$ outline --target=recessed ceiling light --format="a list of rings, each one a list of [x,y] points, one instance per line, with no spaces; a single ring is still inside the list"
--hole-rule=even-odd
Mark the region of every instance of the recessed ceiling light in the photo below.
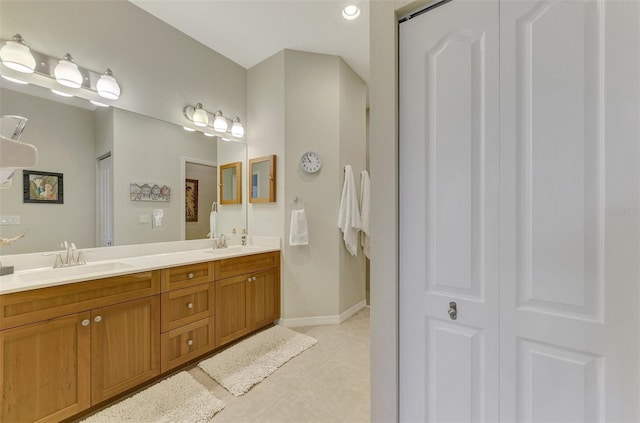
[[[348,5],[343,9],[342,14],[343,18],[347,19],[348,20],[353,20],[357,19],[360,15],[360,9],[355,5]]]
[[[110,107],[110,106],[104,103],[99,102],[94,100],[89,100],[91,104],[92,104],[99,107]]]
[[[64,97],[73,97],[73,95],[71,94],[66,93],[55,89],[51,89],[52,92],[57,95]]]
[[[217,135],[208,132],[204,132],[204,135],[208,137],[214,137]]]
[[[193,132],[197,131],[195,129],[184,126],[183,125],[183,129],[189,132]]]

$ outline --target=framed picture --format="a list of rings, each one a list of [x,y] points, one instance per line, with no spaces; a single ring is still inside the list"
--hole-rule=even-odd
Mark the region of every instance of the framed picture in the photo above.
[[[198,222],[198,180],[192,179],[185,179],[185,210],[186,222]]]
[[[57,173],[47,172],[41,171],[23,170],[23,203],[46,203],[63,204],[63,173]]]

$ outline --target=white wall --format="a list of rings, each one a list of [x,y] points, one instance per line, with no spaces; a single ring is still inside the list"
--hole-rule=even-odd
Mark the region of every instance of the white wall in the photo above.
[[[11,188],[0,190],[0,200],[3,215],[20,216],[21,223],[17,225],[0,226],[0,237],[11,237],[28,230],[27,236],[7,247],[0,247],[0,254],[17,254],[36,251],[56,250],[64,239],[75,243],[78,248],[95,247],[95,198],[94,194],[96,166],[94,144],[94,126],[93,111],[59,104],[50,100],[26,95],[5,89],[0,89],[0,115],[20,115],[29,119],[20,140],[32,144],[38,149],[41,164],[32,170],[63,173],[64,204],[54,204],[24,203],[22,171],[18,169],[12,179]]]
[[[121,98],[116,102],[117,107],[182,125],[188,122],[182,115],[183,107],[200,102],[210,111],[222,110],[227,117],[239,116],[243,122],[246,115],[246,72],[244,68],[166,24],[127,1],[120,0],[73,1],[0,1],[0,38],[9,39],[19,32],[32,49],[53,56],[61,56],[69,51],[80,66],[100,73],[110,67],[122,88]]]
[[[338,57],[290,50],[285,50],[249,70],[248,75],[249,115],[251,131],[248,141],[250,157],[278,153],[277,177],[278,186],[284,185],[284,192],[280,188],[274,205],[250,205],[249,228],[259,227],[259,218],[270,215],[270,227],[264,227],[265,233],[283,237],[282,300],[282,316],[286,324],[297,324],[303,322],[333,321],[341,313],[364,300],[364,258],[340,257],[346,251],[342,242],[342,235],[337,226],[339,204],[344,174],[343,169],[345,163],[352,164],[358,176],[365,164],[365,119],[366,95],[364,82]],[[309,246],[290,247],[288,243],[290,220],[290,203],[295,195],[304,201],[309,231]],[[311,175],[304,173],[299,167],[300,156],[309,149],[316,152],[322,157],[323,167],[318,173]]]

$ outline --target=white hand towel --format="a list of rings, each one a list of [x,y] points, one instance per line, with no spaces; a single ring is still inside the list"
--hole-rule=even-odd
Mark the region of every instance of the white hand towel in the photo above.
[[[291,214],[290,236],[289,241],[289,246],[299,246],[308,245],[309,242],[308,237],[308,229],[306,215],[304,209],[292,209]]]
[[[350,165],[345,165],[345,178],[342,193],[340,206],[338,226],[342,230],[344,242],[347,249],[353,256],[357,256],[358,242],[358,232],[362,226],[357,196],[352,169]]]
[[[362,226],[361,241],[363,252],[367,258],[370,258],[370,225],[369,221],[370,209],[370,179],[367,171],[363,170],[361,173],[361,190],[360,194],[361,196],[360,205]]]
[[[212,239],[216,238],[217,234],[216,233],[216,220],[217,214],[215,211],[211,211],[210,216],[210,227],[209,238]]]

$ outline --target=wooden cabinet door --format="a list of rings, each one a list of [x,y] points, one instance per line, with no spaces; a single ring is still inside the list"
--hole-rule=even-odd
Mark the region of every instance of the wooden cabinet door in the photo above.
[[[2,395],[0,404],[0,422],[39,422],[60,421],[90,407],[90,336],[89,313],[84,312],[0,332],[0,356],[2,360],[0,368],[0,390]]]
[[[256,273],[251,275],[251,281],[249,282],[250,304],[250,320],[252,324],[252,329],[256,329],[269,324],[276,320],[280,317],[280,285],[279,268],[274,268],[268,270]]]
[[[250,332],[252,328],[251,323],[249,319],[248,282],[249,275],[243,275],[216,281],[215,284],[215,320],[216,328],[215,332],[216,346],[220,346],[240,337]]]
[[[91,365],[92,404],[96,404],[156,376],[160,373],[160,300],[157,295],[97,309],[91,312]]]

